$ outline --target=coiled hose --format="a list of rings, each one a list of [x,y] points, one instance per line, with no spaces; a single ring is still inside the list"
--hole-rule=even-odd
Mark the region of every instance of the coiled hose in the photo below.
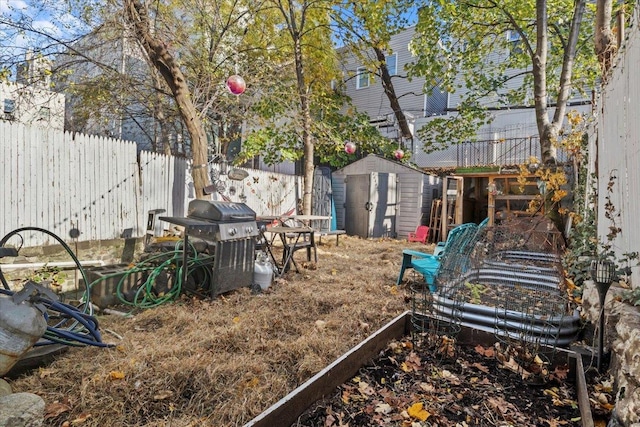
[[[133,266],[124,273],[120,272],[104,276],[90,283],[80,262],[69,246],[57,235],[45,229],[37,227],[23,227],[12,231],[0,240],[0,247],[4,247],[5,243],[12,237],[21,233],[25,231],[35,231],[44,233],[54,238],[72,258],[86,285],[78,307],[38,295],[33,302],[43,305],[47,310],[45,315],[48,325],[44,335],[35,345],[61,344],[71,346],[84,346],[89,345],[101,347],[112,346],[102,342],[97,320],[93,315],[93,306],[91,302],[91,287],[102,281],[118,275],[122,276],[117,286],[116,295],[124,305],[145,309],[154,307],[176,300],[183,291],[183,268],[187,268],[187,272],[195,272],[190,278],[201,277],[200,283],[194,283],[190,291],[195,293],[196,288],[205,288],[210,278],[210,269],[205,267],[212,261],[212,256],[199,254],[191,244],[189,248],[187,266],[182,265],[184,251],[181,247],[182,242],[178,241],[173,251],[159,253]],[[136,287],[133,298],[128,298],[123,289],[129,275],[143,273],[145,280]],[[156,282],[160,274],[174,272],[174,284],[165,292],[157,289]],[[0,280],[4,289],[0,288],[0,294],[14,296],[0,268]]]
[[[185,285],[182,281],[184,268],[183,261],[184,250],[182,249],[183,241],[177,241],[174,250],[159,253],[137,263],[124,272],[117,272],[103,276],[89,284],[89,289],[100,282],[116,277],[120,277],[116,287],[116,296],[122,304],[136,308],[145,309],[156,307],[165,303],[174,301],[185,291]],[[189,291],[196,294],[195,288],[205,288],[210,278],[210,269],[205,266],[211,263],[213,256],[199,254],[190,243],[186,267],[189,277],[195,281],[197,276],[201,279],[199,284],[194,282]],[[173,276],[173,283],[171,287],[158,285],[159,278],[165,273]],[[130,292],[124,290],[131,281],[131,277],[142,276]]]
[[[80,305],[76,307],[41,296],[36,296],[34,302],[42,305],[48,310],[44,315],[48,325],[43,337],[35,345],[63,344],[70,346],[82,346],[89,345],[101,347],[107,347],[112,345],[103,343],[98,328],[98,321],[93,315],[93,309],[90,301],[88,289],[86,289]],[[86,283],[87,281],[86,275],[79,261],[68,245],[59,237],[50,231],[37,227],[23,227],[10,232],[0,240],[0,247],[4,247],[5,243],[13,236],[26,231],[35,231],[45,233],[58,241],[72,258]],[[8,285],[0,268],[0,279],[5,288],[0,290],[1,294],[13,296],[14,292],[8,289]],[[54,321],[58,322],[51,325]]]

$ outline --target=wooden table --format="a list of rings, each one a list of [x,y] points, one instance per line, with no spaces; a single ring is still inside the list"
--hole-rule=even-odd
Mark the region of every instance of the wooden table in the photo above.
[[[310,251],[312,247],[315,251],[314,230],[309,227],[295,227],[273,226],[267,228],[266,232],[273,233],[278,236],[283,245],[283,249],[282,264],[277,266],[278,270],[277,276],[281,277],[285,272],[289,270],[291,263],[296,268],[296,272],[300,272],[299,268],[293,256],[296,249],[305,248]],[[267,245],[273,246],[274,238]],[[304,246],[300,244],[302,238],[305,243]],[[316,262],[317,260],[317,252],[316,254]]]
[[[315,231],[320,232],[327,231],[331,229],[331,216],[315,215],[293,215],[289,217],[295,220],[303,223],[315,229]],[[324,221],[327,221],[325,226]]]

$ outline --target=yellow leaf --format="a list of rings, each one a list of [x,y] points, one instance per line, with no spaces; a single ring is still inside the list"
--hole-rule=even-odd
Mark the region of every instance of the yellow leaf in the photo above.
[[[398,292],[397,286],[395,285],[393,285],[392,287],[391,285],[390,292],[392,295],[396,295]]]
[[[240,318],[239,316],[235,316],[233,319],[233,323],[238,323],[240,322]]]
[[[408,373],[413,371],[413,369],[408,366],[405,362],[403,362],[400,367],[403,371]]]
[[[120,371],[111,371],[109,375],[109,379],[112,380],[114,380],[123,379],[125,376],[124,372]]]
[[[423,409],[423,403],[421,402],[417,402],[410,406],[407,411],[409,415],[413,418],[415,418],[421,421],[424,421],[428,419],[431,414],[427,411]]]
[[[249,387],[256,387],[260,382],[259,378],[255,377],[254,376],[251,380],[247,381],[246,386]]]

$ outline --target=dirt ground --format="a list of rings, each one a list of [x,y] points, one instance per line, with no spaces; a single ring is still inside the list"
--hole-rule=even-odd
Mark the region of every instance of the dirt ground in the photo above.
[[[113,315],[98,315],[104,341],[116,344],[112,349],[72,348],[49,365],[10,381],[15,392],[31,392],[41,395],[47,403],[45,426],[242,426],[403,311],[410,309],[406,284],[395,286],[404,247],[431,252],[434,246],[391,239],[363,239],[341,235],[338,247],[334,238],[324,239],[318,249],[319,263],[306,263],[302,250],[295,255],[302,267],[301,273],[289,272],[265,292],[257,294],[243,288],[215,298],[202,300],[184,295],[179,301],[143,311],[135,312],[129,317]]]

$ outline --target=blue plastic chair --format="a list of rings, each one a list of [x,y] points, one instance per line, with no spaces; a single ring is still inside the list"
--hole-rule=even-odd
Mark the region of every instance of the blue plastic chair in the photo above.
[[[403,259],[401,268],[396,285],[400,285],[406,270],[412,268],[422,274],[431,292],[435,291],[436,287],[434,282],[439,270],[442,257],[447,254],[450,248],[456,246],[458,250],[465,247],[488,222],[488,218],[478,225],[474,223],[468,223],[462,224],[452,229],[444,242],[439,242],[433,254],[429,254],[418,251],[407,249],[403,250]],[[467,242],[456,242],[463,237]]]
[[[429,254],[409,249],[403,249],[403,260],[399,276],[397,282],[397,286],[401,283],[405,270],[412,268],[419,273],[422,274],[431,291],[434,292],[436,288],[434,283],[437,270],[438,270],[440,263],[439,257]]]

